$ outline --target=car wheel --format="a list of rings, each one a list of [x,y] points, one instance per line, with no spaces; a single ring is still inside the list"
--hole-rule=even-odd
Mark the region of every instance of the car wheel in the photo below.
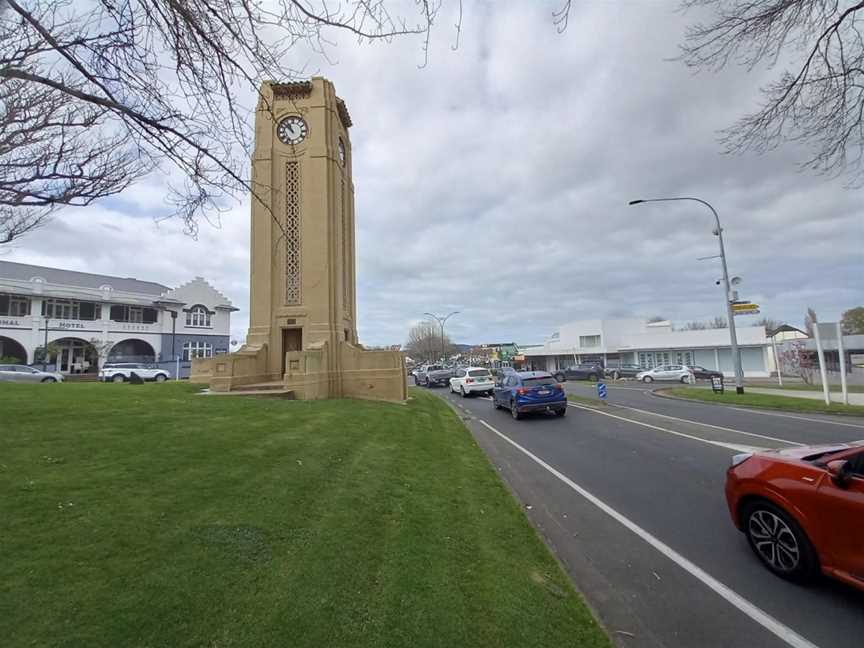
[[[117,374],[112,377],[112,382],[117,383],[121,383],[125,381],[125,377],[121,374]]]
[[[493,400],[493,405],[495,410],[499,410],[503,408],[502,407],[499,403],[494,397],[494,395],[492,396]]]
[[[467,398],[467,394],[464,388],[464,386],[460,386],[460,393],[462,398]]]
[[[649,383],[653,382],[653,378],[650,376],[646,376],[642,379],[644,383]]]
[[[557,381],[562,383],[566,381],[566,377],[565,374],[561,373],[557,373],[553,375]]]
[[[47,377],[43,379],[40,381],[43,383],[55,383],[57,382],[56,378],[52,377]]]
[[[684,384],[688,384],[689,383],[689,379],[688,376],[682,376],[680,380],[680,382]]]
[[[764,565],[776,575],[787,580],[800,583],[811,581],[819,572],[818,559],[815,551],[806,534],[797,522],[782,509],[767,501],[761,500],[747,505],[742,516],[743,528],[751,547]]]
[[[555,411],[555,415],[559,417],[562,417],[566,416],[567,410],[566,406],[565,408],[558,410]]]
[[[157,374],[155,377],[155,381],[160,383],[166,381],[167,377],[163,374]]]
[[[511,401],[510,408],[511,415],[514,420],[519,420],[522,418],[522,414],[520,414],[516,405],[515,401]]]

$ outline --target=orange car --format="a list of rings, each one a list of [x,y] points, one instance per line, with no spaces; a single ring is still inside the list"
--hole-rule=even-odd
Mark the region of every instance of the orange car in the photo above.
[[[751,547],[764,564],[778,576],[795,582],[805,582],[822,573],[864,590],[864,441],[826,446],[813,446],[735,455],[727,472],[725,492],[733,523],[746,535]]]

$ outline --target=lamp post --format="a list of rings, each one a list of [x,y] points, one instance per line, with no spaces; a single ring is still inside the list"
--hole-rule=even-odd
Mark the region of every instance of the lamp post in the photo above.
[[[672,197],[668,198],[637,199],[629,201],[629,206],[651,202],[688,201],[698,202],[709,208],[714,217],[716,225],[714,232],[719,241],[720,255],[722,266],[725,294],[724,298],[731,341],[731,351],[733,358],[737,394],[744,394],[743,377],[743,372],[737,338],[732,306],[733,298],[728,272],[721,226],[718,214],[711,204],[701,199],[693,197]]]
[[[176,336],[176,322],[178,315],[177,311],[173,310],[169,310],[172,320],[172,360],[176,360],[175,344]]]
[[[49,318],[45,317],[45,329],[43,351],[43,371],[47,371],[48,347],[48,336]]]
[[[423,314],[436,320],[439,324],[441,333],[442,355],[442,361],[446,360],[446,355],[444,337],[444,326],[447,320],[451,317],[459,313],[459,311],[455,311],[450,313],[444,317],[440,317],[434,314],[427,312]]]

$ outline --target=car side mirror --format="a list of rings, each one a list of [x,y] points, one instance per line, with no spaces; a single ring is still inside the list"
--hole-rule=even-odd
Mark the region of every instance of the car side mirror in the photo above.
[[[846,488],[851,477],[851,472],[849,468],[849,462],[846,460],[835,460],[827,463],[826,467],[832,479],[836,485],[842,488]]]

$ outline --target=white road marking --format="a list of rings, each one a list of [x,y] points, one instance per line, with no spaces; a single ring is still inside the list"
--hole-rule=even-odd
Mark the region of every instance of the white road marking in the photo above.
[[[820,423],[824,423],[860,429],[864,429],[864,425],[843,422],[823,419],[816,419],[780,413],[754,409],[734,407],[729,407],[731,409],[744,412],[789,418]]]
[[[601,411],[597,409],[569,403],[570,406],[637,425],[707,444],[733,450],[737,452],[752,452],[766,449],[764,448],[716,441],[672,430],[651,424],[631,419],[606,412]]]
[[[817,646],[746,599],[654,536],[643,529],[634,522],[574,482],[547,463],[484,421],[478,420],[487,428],[520,451],[602,511],[607,514],[697,579],[733,606],[793,648],[817,648]]]
[[[736,429],[672,416],[628,406],[619,405],[615,405],[615,407],[634,411],[650,415],[711,428],[743,435],[751,436],[779,442],[796,446],[805,446],[806,444],[795,442],[788,440],[761,434],[748,432]]]

